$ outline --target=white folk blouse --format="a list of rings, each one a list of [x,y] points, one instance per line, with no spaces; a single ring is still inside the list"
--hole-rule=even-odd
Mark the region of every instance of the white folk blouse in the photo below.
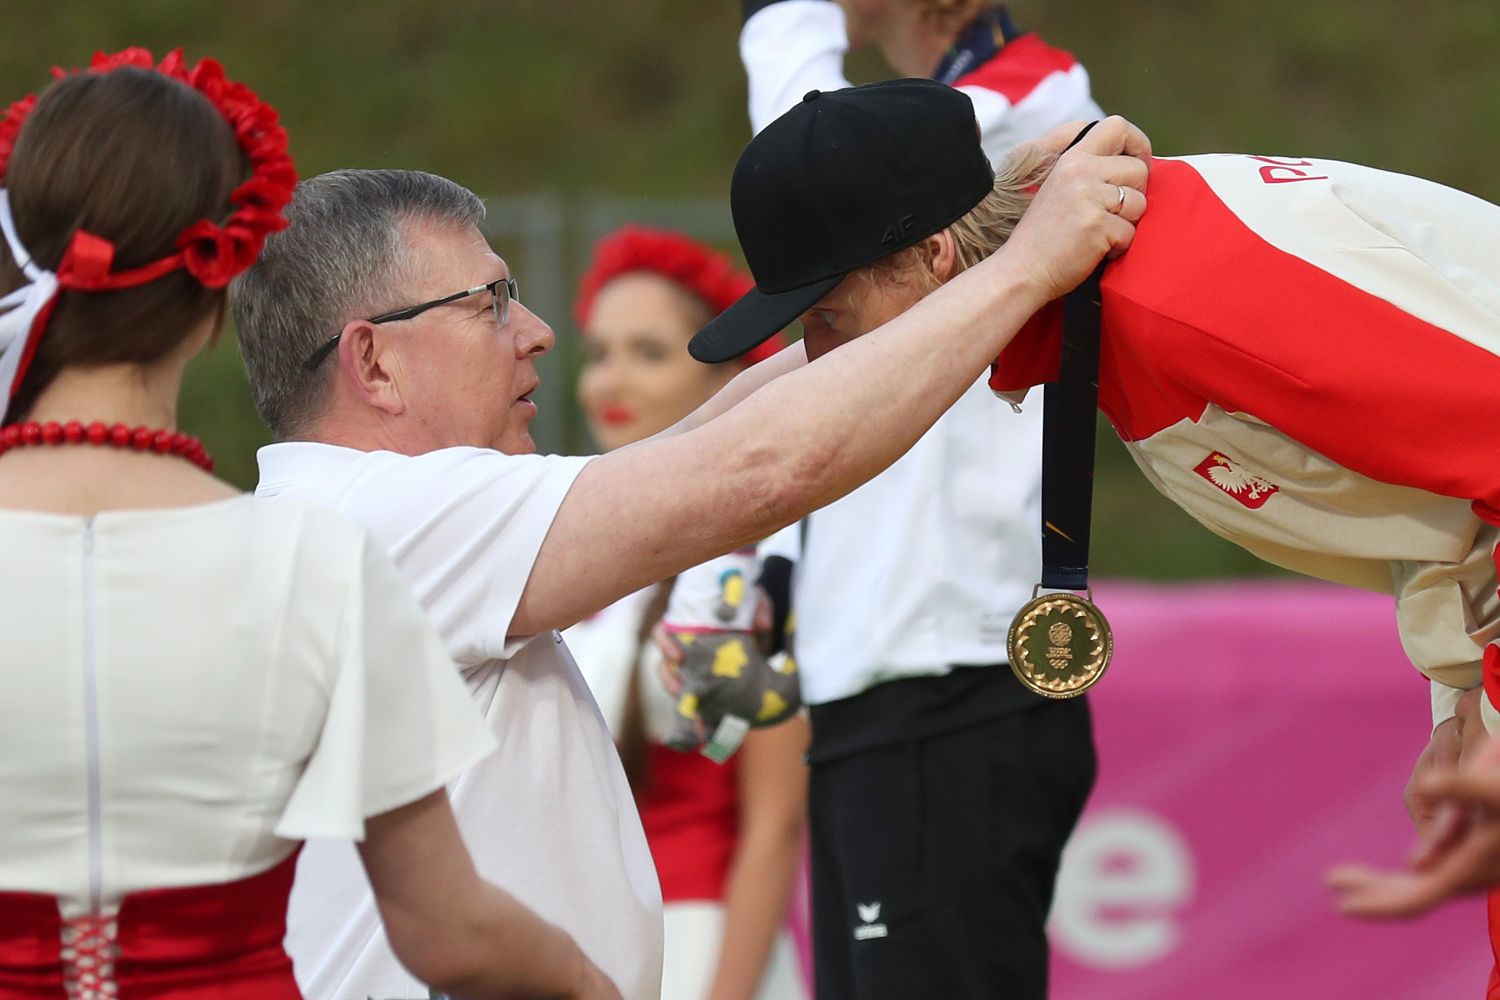
[[[244,497],[178,509],[108,512],[89,518],[0,510],[0,563],[5,579],[0,610],[0,889],[56,894],[65,917],[107,910],[132,891],[225,882],[260,873],[286,858],[303,837],[362,839],[364,819],[418,799],[443,785],[494,747],[448,657],[386,555],[353,524],[336,514],[298,503],[268,504]]]

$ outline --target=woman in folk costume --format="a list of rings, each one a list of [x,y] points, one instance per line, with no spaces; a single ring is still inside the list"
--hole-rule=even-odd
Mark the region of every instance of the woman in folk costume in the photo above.
[[[444,652],[384,554],[341,517],[306,506],[259,503],[214,478],[201,444],[176,429],[177,397],[186,363],[221,331],[225,285],[254,261],[268,232],[280,228],[296,175],[274,110],[209,59],[190,67],[176,51],[157,65],[147,51],[132,48],[60,77],[39,96],[13,104],[0,124],[0,563],[7,575],[0,615],[0,802],[0,997],[166,1000],[293,1000],[300,996],[281,943],[296,851],[307,836],[358,839],[395,949],[417,974],[454,997],[619,996],[569,938],[475,875],[445,799],[444,782],[492,749]]]

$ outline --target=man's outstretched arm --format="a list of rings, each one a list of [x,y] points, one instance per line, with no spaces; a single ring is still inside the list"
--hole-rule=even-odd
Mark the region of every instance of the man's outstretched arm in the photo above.
[[[907,450],[976,379],[1027,319],[1042,305],[1072,289],[1104,256],[1127,248],[1144,207],[1149,140],[1124,119],[1111,118],[1060,159],[1007,246],[881,328],[775,380],[695,430],[619,449],[589,462],[563,501],[536,561],[509,632],[519,636],[573,623],[641,587],[758,539],[847,493],[888,466]],[[1120,184],[1133,192],[1116,216]]]

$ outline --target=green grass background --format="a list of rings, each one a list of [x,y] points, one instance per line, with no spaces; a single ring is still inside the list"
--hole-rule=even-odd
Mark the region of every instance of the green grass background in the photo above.
[[[737,57],[738,4],[728,0],[525,0],[446,3],[139,0],[9,0],[0,9],[0,96],[9,101],[45,84],[51,64],[79,65],[97,48],[184,46],[190,59],[210,53],[281,109],[303,175],[345,166],[410,166],[449,175],[490,199],[537,194],[567,222],[559,255],[544,275],[513,259],[524,288],[542,289],[560,347],[543,373],[557,388],[539,420],[537,437],[552,450],[589,450],[568,389],[579,354],[565,296],[604,217],[651,216],[667,200],[724,198],[732,162],[747,139],[744,81]],[[1072,51],[1089,67],[1099,102],[1145,126],[1159,152],[1243,151],[1342,158],[1425,176],[1500,201],[1500,7],[1490,0],[1414,5],[1391,0],[1295,2],[1017,0],[1012,6],[1019,21]],[[1096,567],[1108,575],[1171,579],[1266,573],[1269,568],[1198,527],[1148,487],[1102,424],[1094,542]],[[254,483],[253,450],[267,438],[249,402],[232,339],[192,369],[184,400],[184,425],[204,436],[226,475],[243,487]],[[887,74],[877,57],[861,52],[849,67],[857,82]],[[719,234],[728,212],[709,213]],[[511,259],[504,236],[496,236],[498,252]]]

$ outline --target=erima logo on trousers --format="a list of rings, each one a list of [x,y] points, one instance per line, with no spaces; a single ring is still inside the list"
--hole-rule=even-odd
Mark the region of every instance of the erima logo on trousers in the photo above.
[[[855,904],[860,923],[854,928],[853,935],[856,940],[866,940],[886,937],[888,933],[886,925],[878,922],[880,917],[881,909],[881,903],[877,901],[869,904]]]

